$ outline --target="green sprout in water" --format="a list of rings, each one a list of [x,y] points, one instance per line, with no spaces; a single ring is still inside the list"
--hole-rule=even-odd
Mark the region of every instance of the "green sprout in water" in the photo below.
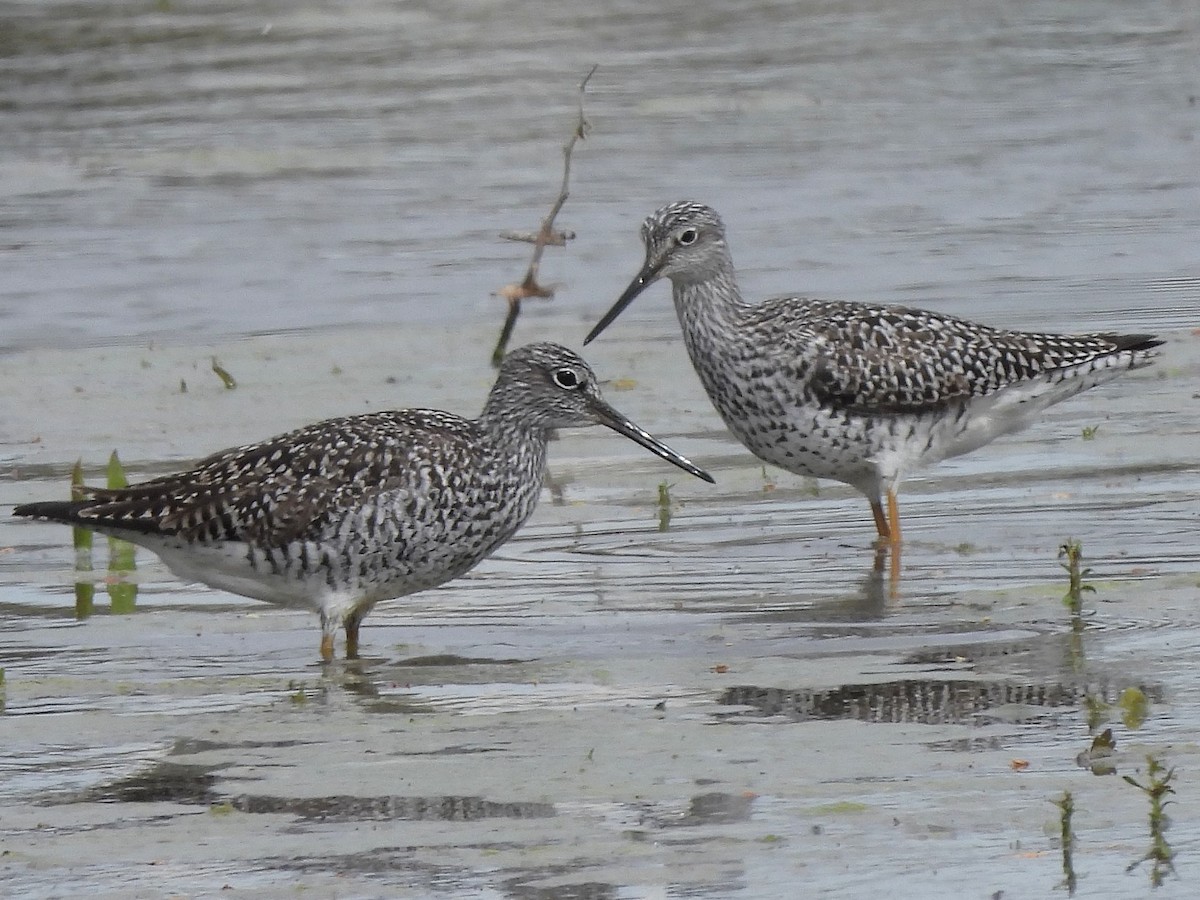
[[[1070,897],[1074,895],[1077,884],[1077,878],[1073,865],[1073,852],[1075,844],[1075,837],[1072,827],[1072,819],[1074,811],[1074,803],[1073,796],[1070,791],[1064,791],[1062,796],[1059,800],[1053,801],[1060,811],[1060,838],[1065,886]]]
[[[106,469],[106,485],[108,489],[113,490],[122,489],[128,487],[128,479],[124,472],[122,463],[120,461],[117,451],[113,450],[110,456]]]
[[[1147,756],[1147,784],[1142,784],[1131,776],[1123,776],[1125,781],[1145,793],[1150,805],[1149,822],[1151,846],[1145,855],[1128,866],[1126,872],[1131,871],[1145,861],[1151,861],[1150,877],[1152,886],[1156,888],[1162,885],[1167,874],[1175,871],[1173,863],[1174,852],[1165,838],[1165,832],[1169,824],[1169,819],[1165,813],[1165,806],[1172,801],[1167,798],[1176,791],[1169,785],[1174,776],[1175,768],[1167,769],[1152,754]]]
[[[1069,588],[1063,599],[1064,604],[1070,609],[1074,627],[1082,628],[1082,593],[1095,591],[1094,587],[1082,580],[1091,573],[1091,569],[1081,569],[1082,557],[1082,544],[1074,539],[1069,539],[1060,546],[1058,556],[1060,560],[1066,558],[1066,563],[1060,563],[1069,576]]]
[[[130,542],[109,536],[109,560],[107,586],[112,612],[116,614],[128,614],[134,612],[137,593],[137,584],[127,579],[128,575],[136,571],[135,546]],[[128,481],[116,451],[111,454],[107,467],[107,488],[112,489],[120,489],[128,486]]]
[[[220,363],[218,359],[214,355],[211,362],[212,370],[220,379],[224,387],[229,390],[234,390],[237,386],[237,381]]]
[[[664,480],[658,485],[657,494],[658,528],[659,532],[664,532],[668,531],[672,515],[672,503],[669,491],[673,485]]]
[[[1086,426],[1082,428],[1082,439],[1086,441],[1092,440],[1095,438],[1100,426],[1098,424],[1093,426]]]
[[[1144,691],[1137,687],[1129,687],[1124,689],[1118,699],[1118,705],[1121,711],[1121,718],[1124,725],[1131,730],[1136,730],[1144,723],[1149,714],[1150,701]]]
[[[1121,691],[1114,704],[1107,703],[1101,695],[1090,693],[1085,696],[1084,701],[1089,731],[1095,731],[1102,723],[1111,719],[1115,711],[1119,711],[1120,720],[1128,730],[1138,730],[1150,715],[1151,699],[1141,687],[1131,686]]]

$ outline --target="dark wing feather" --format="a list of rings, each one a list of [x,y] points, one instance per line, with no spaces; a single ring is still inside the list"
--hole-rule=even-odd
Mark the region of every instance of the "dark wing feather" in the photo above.
[[[956,400],[989,394],[1016,382],[1120,352],[1147,350],[1162,343],[1148,335],[1062,335],[999,330],[920,309],[792,300],[765,303],[754,311],[775,305],[775,316],[784,307],[795,321],[782,352],[811,353],[815,361],[809,374],[811,388],[823,404],[854,411],[880,413],[914,413],[938,408]]]
[[[413,491],[428,490],[435,454],[443,465],[464,465],[470,453],[475,424],[450,414],[431,410],[405,410],[328,420],[257,444],[235,448],[210,456],[188,471],[157,478],[122,489],[90,489],[90,498],[76,502],[29,504],[13,512],[96,528],[179,536],[192,541],[239,540],[273,547],[316,534],[374,493],[408,485]]]

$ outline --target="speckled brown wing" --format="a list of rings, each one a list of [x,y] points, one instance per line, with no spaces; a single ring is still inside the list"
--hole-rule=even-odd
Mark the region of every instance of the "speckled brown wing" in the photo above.
[[[360,508],[370,495],[405,487],[412,493],[430,492],[434,470],[470,466],[471,449],[464,437],[475,425],[450,414],[429,410],[406,410],[329,420],[257,444],[234,448],[208,457],[192,469],[119,490],[93,489],[90,499],[76,505],[74,522],[139,532],[176,535],[190,541],[242,541],[268,547],[325,534],[347,510]],[[431,447],[439,464],[433,465]]]
[[[823,405],[864,413],[916,413],[941,408],[955,400],[987,395],[1013,384],[1062,371],[1122,352],[1147,350],[1162,343],[1146,335],[1061,335],[1000,330],[929,312],[905,308],[810,301],[801,308],[789,307],[801,314],[803,322],[797,329],[811,356],[810,388]]]

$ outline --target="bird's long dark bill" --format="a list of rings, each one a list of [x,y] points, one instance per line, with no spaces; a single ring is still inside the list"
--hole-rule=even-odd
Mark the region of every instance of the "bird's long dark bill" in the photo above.
[[[606,402],[597,398],[591,401],[592,408],[600,423],[634,441],[675,466],[709,483],[715,483],[713,477],[633,423]]]
[[[585,346],[606,329],[642,291],[657,279],[659,270],[648,261],[638,275],[629,285],[612,307],[601,319],[585,338],[583,342]]]

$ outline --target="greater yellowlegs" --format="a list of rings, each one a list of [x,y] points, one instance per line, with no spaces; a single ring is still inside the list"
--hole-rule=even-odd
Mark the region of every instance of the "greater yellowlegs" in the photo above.
[[[896,494],[904,475],[915,468],[974,450],[1003,434],[1025,428],[1044,408],[1148,363],[1161,342],[1150,335],[1030,333],[993,328],[932,311],[784,296],[753,305],[742,301],[722,221],[713,208],[694,202],[675,202],[656,211],[641,225],[646,257],[641,271],[584,341],[585,345],[599,335],[644,289],[662,277],[672,280],[674,303],[692,363],[716,409],[735,436],[757,457],[796,474],[832,479],[852,485],[869,499],[879,538],[897,548],[902,538]]]
[[[695,476],[711,482],[711,476],[631,422],[602,398],[593,371],[574,352],[555,344],[541,342],[507,354],[480,417],[472,421],[440,410],[408,409],[329,419],[260,443],[218,452],[189,470],[118,490],[92,489],[90,498],[71,502],[36,502],[17,507],[14,514],[78,525],[131,541],[155,552],[176,575],[251,598],[318,611],[322,626],[321,656],[331,660],[337,628],[345,627],[347,657],[357,656],[359,625],[375,603],[430,588],[462,575],[498,548],[531,516],[543,483],[548,438],[554,429],[602,423]]]

